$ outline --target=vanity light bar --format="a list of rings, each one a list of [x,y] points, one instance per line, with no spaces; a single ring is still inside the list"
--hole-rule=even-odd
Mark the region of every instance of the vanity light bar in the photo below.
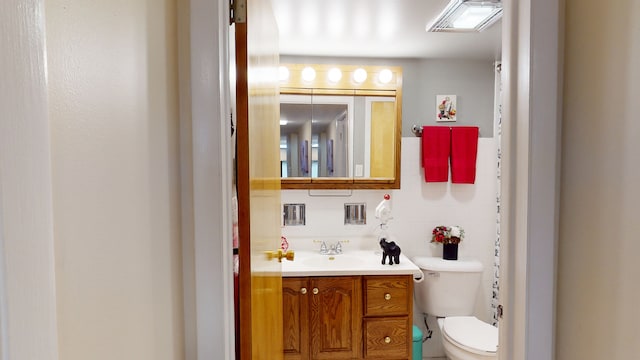
[[[398,90],[398,86],[401,86],[401,74],[402,70],[398,67],[370,66],[336,65],[282,64],[279,69],[280,87],[326,89],[343,89],[356,88],[382,90]]]

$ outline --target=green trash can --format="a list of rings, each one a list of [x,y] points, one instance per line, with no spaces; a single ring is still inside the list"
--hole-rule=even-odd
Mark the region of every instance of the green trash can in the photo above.
[[[414,325],[413,328],[413,335],[412,340],[413,338],[412,353],[412,360],[422,360],[422,338],[423,334],[418,326]]]

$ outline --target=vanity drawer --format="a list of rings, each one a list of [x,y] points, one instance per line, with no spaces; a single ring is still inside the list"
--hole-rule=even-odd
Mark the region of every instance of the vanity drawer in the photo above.
[[[408,317],[402,317],[400,318],[365,318],[363,326],[365,347],[364,352],[365,358],[403,359],[408,359],[410,355],[410,339],[408,331],[411,329]]]
[[[402,276],[368,276],[364,278],[364,293],[365,297],[364,316],[410,315],[413,286],[411,275],[404,275]]]

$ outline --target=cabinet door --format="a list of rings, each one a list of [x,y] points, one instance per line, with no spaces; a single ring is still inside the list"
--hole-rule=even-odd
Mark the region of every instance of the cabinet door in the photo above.
[[[283,324],[284,358],[292,360],[305,360],[309,358],[309,302],[308,300],[310,292],[308,286],[308,278],[282,278],[283,296]]]
[[[312,359],[350,359],[361,358],[362,348],[362,333],[361,329],[362,307],[361,282],[359,277],[349,277],[323,278],[311,278],[310,286],[312,293],[310,297],[311,347]]]

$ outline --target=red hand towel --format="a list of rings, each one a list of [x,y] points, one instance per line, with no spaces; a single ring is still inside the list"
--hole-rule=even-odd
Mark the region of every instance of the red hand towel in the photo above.
[[[449,127],[435,126],[424,126],[422,133],[422,164],[424,168],[425,176],[425,182],[448,182],[450,143],[451,140]]]
[[[475,183],[478,139],[479,131],[478,127],[453,127],[451,131],[451,171],[452,183],[460,183],[471,184]]]

